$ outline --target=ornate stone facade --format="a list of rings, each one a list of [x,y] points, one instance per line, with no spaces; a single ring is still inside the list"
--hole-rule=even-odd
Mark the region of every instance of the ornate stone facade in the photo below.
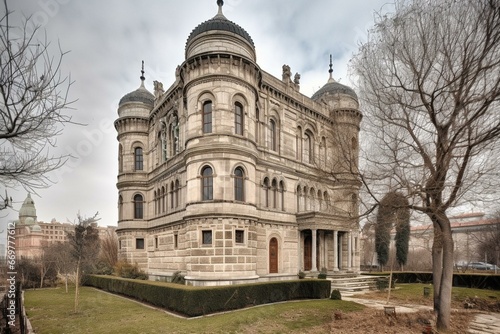
[[[330,274],[359,270],[357,204],[360,183],[355,176],[357,167],[359,125],[362,118],[355,91],[334,81],[331,75],[326,85],[311,98],[300,93],[300,74],[293,77],[289,66],[284,65],[282,79],[276,78],[261,69],[256,62],[255,47],[249,34],[222,14],[222,1],[218,1],[219,13],[193,30],[186,43],[185,61],[177,68],[175,82],[164,92],[162,83],[156,81],[154,95],[144,87],[144,74],[139,89],[120,99],[116,123],[119,145],[119,169],[117,186],[119,195],[119,219],[117,231],[119,238],[121,256],[138,265],[153,279],[165,279],[177,272],[184,274],[189,285],[227,284],[252,281],[296,278],[299,271],[316,272],[325,268]]]

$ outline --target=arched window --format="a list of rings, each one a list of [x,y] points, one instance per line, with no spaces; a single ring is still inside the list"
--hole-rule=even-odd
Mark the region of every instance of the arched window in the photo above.
[[[159,213],[158,205],[158,201],[157,192],[155,189],[154,194],[154,213],[157,214]]]
[[[143,156],[143,149],[140,147],[136,147],[134,150],[135,170],[138,171],[143,170],[143,163],[144,159]]]
[[[277,193],[277,183],[276,179],[273,179],[272,182],[272,202],[272,206],[273,208],[277,208],[278,206],[277,202],[278,198]]]
[[[277,151],[277,132],[276,123],[272,118],[269,123],[269,149],[273,151]]]
[[[280,181],[279,184],[280,202],[280,209],[283,211],[285,211],[285,196],[284,185],[283,181]]]
[[[119,144],[118,162],[118,164],[120,173],[123,172],[123,148],[121,144]]]
[[[202,117],[203,121],[203,133],[211,133],[212,131],[212,102],[210,101],[205,101],[203,105],[203,113]]]
[[[179,207],[180,204],[179,199],[180,188],[180,184],[179,180],[176,180],[175,185],[175,207]]]
[[[172,181],[170,185],[170,207],[172,210],[175,206],[175,191],[174,182]]]
[[[137,193],[134,197],[134,219],[143,219],[143,213],[144,215],[143,208],[144,204],[143,197],[142,195],[138,194]]]
[[[269,207],[270,206],[269,199],[269,191],[270,187],[269,180],[267,177],[264,180],[264,203],[265,207]]]
[[[201,181],[202,189],[202,200],[213,200],[213,172],[211,167],[207,166],[205,167],[204,167],[201,174],[201,178],[202,182]]]
[[[303,154],[303,161],[307,163],[313,163],[314,161],[314,152],[313,139],[312,134],[308,131],[307,130],[304,137]]]
[[[121,195],[120,194],[118,201],[118,220],[120,220],[120,222],[123,218],[123,199]]]
[[[244,177],[245,177],[243,169],[239,167],[235,169],[234,174],[234,192],[235,200],[238,201],[243,201],[245,200],[244,191]]]
[[[260,143],[260,114],[259,109],[256,109],[256,117],[255,134],[256,142],[259,143]]]
[[[235,102],[235,134],[239,135],[243,135],[244,123],[244,116],[243,107],[239,102]]]
[[[166,195],[165,186],[162,186],[161,191],[161,209],[162,213],[165,213],[166,211]]]

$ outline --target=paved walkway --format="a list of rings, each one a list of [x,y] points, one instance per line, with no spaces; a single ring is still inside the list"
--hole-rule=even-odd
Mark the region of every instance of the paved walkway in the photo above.
[[[472,334],[500,334],[500,313],[478,313],[474,318],[470,324],[467,333]],[[361,295],[355,295],[351,296],[342,296],[342,300],[355,302],[375,309],[384,310],[384,307],[389,306],[395,306],[398,313],[407,313],[432,310],[432,307],[423,305],[402,305],[399,303],[395,305],[391,303],[387,304],[381,300],[364,299]]]

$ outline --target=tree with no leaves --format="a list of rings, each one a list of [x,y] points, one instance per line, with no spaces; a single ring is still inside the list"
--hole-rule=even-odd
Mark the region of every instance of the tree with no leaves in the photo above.
[[[74,231],[68,232],[68,239],[71,246],[73,258],[76,262],[75,289],[75,302],[74,309],[75,313],[78,311],[79,289],[82,273],[89,270],[92,265],[95,264],[100,249],[99,244],[99,234],[97,229],[94,225],[96,222],[97,212],[92,218],[84,218],[79,214],[77,215],[78,219],[78,223],[75,226]]]
[[[13,26],[10,20],[12,13],[8,10],[7,0],[3,0],[3,4],[5,11],[0,18],[0,183],[7,187],[21,185],[33,193],[35,188],[47,187],[51,183],[46,174],[60,167],[68,157],[52,155],[51,148],[55,143],[55,139],[61,132],[64,125],[71,122],[71,117],[63,112],[69,107],[68,92],[71,85],[70,78],[62,75],[60,69],[62,59],[65,53],[60,50],[57,58],[51,55],[49,42],[45,39],[41,40],[36,37],[40,31],[39,27],[33,27],[30,18],[25,19],[21,26]]]
[[[369,33],[367,42],[361,45],[359,53],[353,58],[353,69],[359,80],[359,93],[362,100],[370,152],[377,152],[366,156],[365,183],[370,184],[370,178],[377,181],[377,187],[382,186],[407,194],[411,209],[428,217],[433,224],[434,232],[433,250],[434,308],[437,314],[437,329],[448,329],[450,320],[453,267],[453,240],[447,210],[470,200],[480,200],[495,192],[498,184],[500,117],[500,4],[495,0],[467,1],[463,0],[396,0],[394,13],[379,16],[374,27]],[[370,193],[377,197],[377,189],[373,186]]]

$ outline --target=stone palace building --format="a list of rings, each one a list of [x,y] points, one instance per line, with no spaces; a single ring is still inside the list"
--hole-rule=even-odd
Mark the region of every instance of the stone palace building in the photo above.
[[[300,271],[313,275],[326,270],[329,275],[359,271],[359,228],[357,219],[359,182],[356,176],[358,157],[358,138],[362,116],[355,91],[333,80],[331,58],[328,82],[311,97],[300,94],[300,74],[292,75],[289,65],[283,65],[282,79],[277,78],[258,67],[253,39],[243,28],[227,19],[222,13],[223,1],[218,0],[218,14],[192,29],[185,46],[185,60],[176,70],[175,81],[165,91],[162,83],[154,81],[154,94],[145,89],[143,71],[139,88],[121,98],[115,123],[119,141],[118,202],[119,218],[117,230],[121,257],[139,265],[154,280],[168,280],[176,271],[185,276],[187,284],[198,285],[228,284],[296,278]]]

